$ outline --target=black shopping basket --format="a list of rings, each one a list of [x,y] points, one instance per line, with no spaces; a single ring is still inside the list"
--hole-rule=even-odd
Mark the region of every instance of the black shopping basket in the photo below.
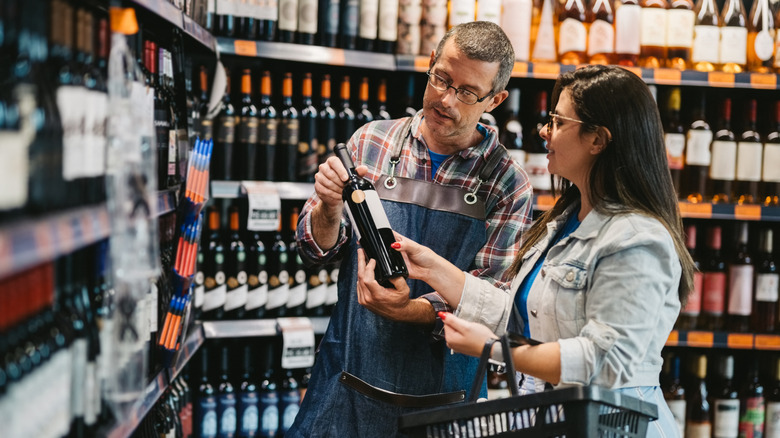
[[[475,387],[481,386],[486,370],[490,347],[485,347],[476,380],[471,392],[472,400],[461,405],[441,407],[407,414],[400,417],[400,430],[412,437],[441,438],[504,437],[613,437],[630,438],[646,436],[649,421],[657,419],[658,415],[656,405],[615,391],[596,386],[574,387],[518,396],[513,367],[506,337],[502,341],[505,353],[508,380],[513,393],[512,397],[476,403],[473,399],[479,392]]]

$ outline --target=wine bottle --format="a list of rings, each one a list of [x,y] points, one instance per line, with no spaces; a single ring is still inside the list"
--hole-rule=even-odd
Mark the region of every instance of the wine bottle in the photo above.
[[[714,71],[719,61],[720,19],[718,8],[715,0],[698,0],[696,7],[696,19],[694,29],[694,38],[692,50],[692,65],[694,70],[706,72]]]
[[[712,131],[706,119],[706,98],[704,93],[702,93],[699,107],[696,110],[695,118],[688,130],[686,138],[685,171],[686,181],[685,190],[687,201],[694,203],[702,203],[706,195],[706,187],[707,177],[711,160],[711,155],[710,148],[713,137]]]
[[[276,356],[273,341],[265,341],[264,348],[262,380],[259,386],[259,392],[260,428],[258,436],[264,438],[275,438],[279,429],[280,418],[279,411],[279,394],[275,376],[275,371]]]
[[[586,62],[587,31],[585,27],[586,17],[586,9],[584,3],[580,0],[571,0],[566,2],[559,7],[558,18],[558,56],[559,62],[563,64],[576,65],[582,64]]]
[[[376,260],[375,277],[380,284],[386,287],[393,287],[389,279],[400,276],[407,277],[408,273],[406,265],[400,253],[390,247],[395,240],[390,224],[374,186],[371,182],[357,175],[354,164],[345,145],[340,143],[335,147],[335,152],[347,170],[348,179],[343,190],[343,200],[356,236],[365,252],[368,259]]]
[[[733,182],[736,175],[736,159],[737,145],[735,136],[731,129],[731,98],[725,98],[722,103],[721,110],[721,116],[719,124],[719,129],[715,132],[713,141],[711,147],[711,161],[709,175],[711,187],[709,191],[712,195],[712,203],[729,203],[732,199]]]
[[[615,14],[615,52],[618,65],[627,66],[637,66],[639,62],[639,57],[641,48],[640,39],[641,7],[637,0],[621,0],[621,3],[616,5]]]
[[[501,19],[502,1],[496,0],[479,0],[476,4],[476,21],[489,21],[499,25],[501,24],[500,19]]]
[[[296,238],[296,232],[299,216],[299,211],[298,207],[293,207],[290,216],[288,232],[288,248],[290,265],[289,288],[289,297],[287,303],[287,316],[303,316],[305,312],[305,307],[307,296],[308,280],[307,282],[306,268],[300,255],[298,245]]]
[[[318,31],[318,0],[298,0],[298,8],[297,41],[299,44],[310,45],[314,45],[316,36]]]
[[[247,252],[240,236],[240,221],[239,210],[237,206],[231,205],[228,212],[229,222],[229,231],[226,248],[227,252],[225,265],[226,283],[227,288],[224,309],[224,314],[223,319],[242,319],[244,316],[248,292],[247,280],[248,280],[246,265]]]
[[[694,29],[696,17],[692,0],[671,0],[667,12],[666,42],[667,50],[667,60],[665,65],[670,68],[681,70],[687,69],[690,65],[694,34]]]
[[[408,27],[408,30],[414,29],[418,29],[419,36],[417,37],[419,50],[413,53],[428,54],[436,50],[439,42],[446,32],[447,28],[448,0],[422,0],[422,16],[413,27]],[[412,2],[403,9],[408,10],[412,8],[415,2]],[[413,44],[410,37],[410,45]],[[413,17],[406,17],[407,20]]]
[[[663,390],[664,398],[673,416],[681,437],[684,436],[687,406],[686,401],[686,394],[685,389],[680,380],[681,375],[680,368],[681,360],[679,356],[672,356],[669,361],[664,360],[664,368],[668,368],[667,375],[667,382],[663,386]]]
[[[746,129],[741,135],[737,145],[736,164],[736,187],[734,195],[734,200],[739,204],[750,204],[759,202],[758,187],[761,178],[763,147],[761,136],[757,131],[756,121],[757,115],[757,104],[755,99],[750,99],[748,105]]]
[[[397,46],[396,54],[413,55],[418,55],[421,47],[421,24],[423,7],[422,6],[422,0],[409,0],[411,1],[398,2]]]
[[[386,79],[382,78],[379,85],[377,92],[377,108],[374,112],[375,118],[377,120],[389,120],[392,118],[387,110],[387,83]]]
[[[551,0],[534,0],[531,31],[531,39],[533,47],[531,57],[531,61],[535,63],[546,62],[557,62],[557,56],[554,20],[555,3]]]
[[[337,47],[338,43],[338,36],[340,25],[340,0],[319,0],[318,5],[319,14],[318,15],[318,44],[327,47]]]
[[[376,41],[378,34],[378,24],[379,4],[379,0],[359,0],[359,10],[358,14],[359,20],[358,26],[357,49],[370,52],[374,50]]]
[[[252,99],[251,72],[248,68],[243,71],[241,84],[242,92],[242,98],[240,110],[240,123],[238,127],[238,144],[235,151],[235,156],[232,163],[233,173],[237,180],[252,180],[256,179],[256,164],[258,157],[259,127],[259,123],[258,111]]]
[[[685,227],[686,247],[694,261],[695,268],[693,289],[689,294],[685,305],[682,309],[677,321],[677,328],[681,330],[694,330],[697,326],[697,322],[701,309],[703,278],[700,261],[696,251],[697,235],[697,229],[695,225],[688,223]]]
[[[748,19],[747,26],[748,30],[747,45],[747,70],[762,73],[768,73],[773,72],[773,57],[775,50],[775,28],[774,17],[768,0],[754,0]]]
[[[308,286],[307,288],[306,307],[305,315],[317,317],[325,316],[326,312],[325,302],[327,297],[327,289],[329,281],[328,277],[329,273],[325,266],[315,266],[313,265],[307,268]]]
[[[711,392],[713,399],[713,436],[720,437],[733,436],[737,436],[739,429],[739,410],[740,402],[738,393],[733,381],[734,373],[734,357],[731,355],[727,355],[719,359],[718,385],[717,389]]]
[[[729,267],[728,277],[729,281],[728,290],[728,329],[733,332],[744,333],[749,331],[752,306],[752,302],[754,275],[753,259],[748,248],[748,222],[740,222],[738,226],[738,237],[736,245],[735,257]]]
[[[771,384],[767,386],[766,395],[766,412],[764,436],[771,437],[777,436],[780,432],[780,358],[775,358],[773,365],[773,371]]]
[[[225,1],[227,2],[216,2],[217,6],[216,14],[217,13],[216,19],[217,34],[224,37],[232,38],[236,36],[237,27],[236,24],[236,18],[229,9],[233,8],[224,8],[220,11],[220,6],[229,6],[232,2]]]
[[[237,428],[236,398],[235,389],[229,379],[229,369],[230,357],[228,347],[224,344],[220,349],[220,373],[217,382],[216,394],[217,408],[217,415],[219,427],[218,438],[231,438],[235,437]]]
[[[780,205],[780,166],[773,164],[780,162],[780,100],[775,102],[774,109],[774,123],[775,129],[770,133],[767,136],[762,159],[763,164],[761,190],[761,202],[766,206],[776,206]]]
[[[208,76],[205,66],[200,66],[200,88],[201,92],[199,100],[199,105],[198,110],[200,114],[199,135],[203,141],[212,139],[213,133],[213,121],[208,116],[208,108],[210,97],[208,93]]]
[[[350,80],[349,76],[345,76],[342,80],[340,89],[341,107],[337,115],[336,134],[336,139],[337,143],[345,143],[350,139],[356,128],[356,117],[354,112],[350,107]]]
[[[548,168],[548,164],[546,142],[539,134],[547,122],[547,91],[540,91],[537,95],[534,113],[534,121],[530,128],[529,135],[525,136],[526,153],[527,151],[525,169],[528,174],[530,182],[538,194],[549,194],[552,188],[551,177]]]
[[[726,0],[721,16],[719,62],[720,69],[727,73],[740,73],[746,70],[747,54],[747,43],[748,33],[744,8],[741,0]]]
[[[260,41],[274,41],[276,40],[279,15],[278,0],[270,0],[259,3],[261,11],[258,11],[258,16],[265,17],[257,20],[257,34]]]
[[[210,382],[209,367],[209,347],[203,346],[199,352],[201,360],[200,379],[194,405],[194,428],[195,436],[205,438],[216,438],[218,431],[218,421],[216,391]]]
[[[258,39],[257,30],[258,32],[257,19],[254,15],[255,11],[243,10],[242,15],[244,16],[236,17],[237,22],[236,25],[237,29],[236,34],[238,38],[249,40],[254,40]],[[252,5],[254,10],[255,6],[256,5]]]
[[[207,247],[204,250],[206,260],[204,264],[204,292],[203,315],[203,320],[209,320],[222,319],[226,297],[225,256],[225,251],[220,234],[220,213],[215,207],[211,206],[207,208],[206,214],[208,227]]]
[[[271,233],[270,240],[272,242],[268,258],[267,268],[269,277],[268,284],[268,300],[266,304],[266,317],[282,317],[286,316],[286,306],[289,299],[289,254],[286,242],[282,234],[282,222],[280,219],[276,233]]]
[[[406,93],[404,96],[403,112],[397,118],[406,117],[413,117],[417,114],[419,106],[416,103],[415,88],[415,84],[414,77],[410,74],[407,78],[407,82]]]
[[[167,99],[167,95],[163,90],[162,81],[162,73],[158,70],[159,66],[158,55],[159,53],[154,42],[148,42],[146,49],[147,51],[147,68],[150,73],[150,84],[154,91],[154,123],[156,135],[157,147],[157,179],[159,189],[167,188],[168,172],[167,164],[169,154],[171,121],[170,118],[170,106]]]
[[[339,37],[339,47],[343,49],[349,49],[353,50],[357,49],[357,39],[359,18],[359,10],[360,0],[340,0]]]
[[[504,0],[502,4],[501,27],[505,32],[513,47],[516,61],[526,62],[530,60],[531,32],[533,9],[533,0]]]
[[[675,192],[680,196],[680,181],[684,163],[685,139],[684,127],[680,121],[680,89],[677,87],[673,87],[670,92],[667,103],[667,119],[664,128],[664,137],[666,148],[667,158]]]
[[[505,147],[513,159],[519,166],[524,167],[526,159],[526,154],[523,148],[523,142],[522,127],[519,116],[520,98],[520,88],[512,88],[509,92],[509,96],[507,100],[507,105],[508,111],[502,128],[500,131],[500,141]]]
[[[259,151],[258,158],[254,165],[258,170],[257,175],[258,180],[274,181],[275,177],[275,171],[274,171],[278,137],[278,125],[277,112],[271,101],[271,73],[264,70],[261,81],[261,96],[260,107],[258,113],[260,118],[259,139]]]
[[[667,10],[670,4],[665,0],[641,0],[642,9],[640,14],[641,20],[640,49],[639,66],[646,68],[658,68],[664,66],[667,55],[666,39],[667,17]]]
[[[726,295],[726,266],[721,254],[721,226],[712,226],[707,228],[706,244],[707,252],[706,257],[702,263],[703,280],[702,291],[702,307],[700,317],[699,328],[713,331],[722,329],[724,325],[724,311]]]
[[[363,77],[361,82],[359,96],[360,110],[356,114],[356,118],[355,127],[356,129],[374,120],[374,116],[369,109],[369,85],[367,77]]]
[[[245,316],[248,319],[262,319],[265,315],[265,307],[268,300],[268,273],[266,269],[267,260],[266,247],[260,233],[256,231],[252,231],[245,245],[247,249],[247,255],[248,289]]]
[[[300,126],[298,109],[293,105],[292,98],[292,73],[287,72],[283,78],[282,106],[279,114],[280,118],[278,140],[279,144],[277,148],[275,170],[275,181],[297,181],[297,154],[299,143]]]
[[[391,54],[395,52],[398,35],[399,7],[399,2],[392,0],[379,0],[378,9],[378,31],[376,45],[376,52]]]
[[[614,15],[612,5],[609,0],[594,0],[591,4],[587,11],[586,22],[589,24],[587,49],[588,61],[591,64],[613,64],[615,61],[615,44]]]
[[[228,180],[232,179],[231,170],[233,159],[233,146],[235,138],[235,132],[236,114],[230,98],[230,74],[226,69],[226,89],[223,97],[220,111],[217,117],[216,133],[210,171],[210,179],[215,180]]]
[[[319,147],[317,151],[318,163],[323,163],[332,153],[336,143],[336,124],[337,116],[336,112],[331,106],[331,86],[330,75],[327,74],[322,77],[320,94],[321,100],[321,107],[319,111],[318,136],[318,145]]]
[[[241,438],[252,438],[256,437],[259,431],[260,416],[259,415],[259,389],[253,377],[254,373],[253,364],[253,347],[246,344],[243,348],[243,367],[239,389],[237,409],[237,417],[238,423],[237,436]]]
[[[313,183],[315,175],[318,169],[318,162],[317,155],[319,150],[317,125],[319,121],[317,111],[312,104],[312,82],[311,73],[306,73],[303,80],[302,89],[302,97],[303,101],[300,111],[300,124],[299,141],[297,153],[297,181]]]
[[[770,227],[762,230],[758,256],[755,265],[755,294],[753,303],[752,324],[752,330],[756,333],[774,333],[777,329],[777,310],[779,298],[780,273],[774,260],[773,253],[773,231]]]
[[[476,11],[476,2],[472,0],[453,0],[449,2],[449,7],[448,28],[451,28],[459,24],[475,21]]]
[[[298,0],[279,0],[278,31],[279,42],[292,43],[296,41],[296,37],[298,22],[298,8],[299,10]]]
[[[284,375],[281,379],[281,383],[278,387],[280,396],[279,401],[279,411],[280,417],[279,432],[285,434],[292,425],[299,411],[299,407],[301,400],[299,389],[299,383],[295,378],[291,369],[286,369]]]
[[[687,392],[688,396],[686,401],[687,405],[685,437],[690,438],[708,438],[711,436],[712,426],[710,415],[710,406],[708,398],[708,389],[706,380],[707,372],[707,356],[701,355],[696,359],[695,368],[694,379]]]
[[[764,430],[765,416],[765,405],[764,388],[759,378],[759,362],[754,359],[748,361],[748,376],[740,393],[740,401],[739,436],[751,436],[755,437],[762,436]]]

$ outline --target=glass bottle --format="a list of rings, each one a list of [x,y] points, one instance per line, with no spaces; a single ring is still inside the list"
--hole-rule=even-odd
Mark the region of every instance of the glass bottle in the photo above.
[[[713,400],[712,406],[713,418],[713,437],[737,437],[739,429],[739,415],[740,403],[738,391],[733,381],[734,373],[734,357],[731,355],[727,355],[720,358],[718,365],[718,378],[717,389],[711,392]]]
[[[739,437],[754,437],[763,436],[765,417],[765,404],[764,387],[760,381],[759,376],[759,362],[754,358],[748,361],[748,377],[740,393],[740,410]]]
[[[692,65],[694,70],[707,72],[714,71],[716,66],[719,62],[720,20],[719,11],[715,0],[698,0],[696,7],[696,19],[694,29],[694,38],[692,52]]]
[[[773,371],[771,384],[767,386],[766,395],[766,413],[764,435],[762,436],[771,437],[780,435],[780,357],[776,357],[773,362]]]
[[[245,345],[243,349],[243,366],[239,388],[237,411],[237,437],[242,438],[253,438],[257,436],[259,429],[260,416],[259,415],[259,399],[258,386],[255,382],[254,377],[253,354],[254,348],[249,345]]]
[[[531,39],[533,47],[531,57],[531,61],[535,63],[540,62],[557,62],[556,37],[554,18],[555,4],[552,0],[534,0],[531,31]]]
[[[773,72],[773,68],[775,47],[775,29],[774,16],[768,0],[754,0],[748,18],[747,26],[748,30],[747,45],[747,70],[762,73],[769,73]]]
[[[200,375],[200,381],[195,395],[194,410],[194,435],[203,438],[216,438],[218,430],[217,404],[216,393],[209,374],[209,347],[203,346],[199,352],[201,360]]]
[[[297,26],[297,43],[305,45],[314,45],[318,29],[318,0],[299,0],[297,17],[298,21]]]
[[[205,261],[203,270],[204,276],[204,300],[202,310],[202,316],[204,320],[211,320],[222,319],[226,297],[225,252],[220,233],[220,212],[216,207],[210,206],[206,208],[207,234],[204,246]]]
[[[709,171],[709,175],[711,188],[708,192],[712,194],[712,203],[728,203],[732,201],[733,182],[736,175],[736,159],[737,145],[735,136],[731,128],[731,98],[725,98],[722,103],[721,110],[721,116],[719,124],[719,128],[715,133],[714,139],[711,146],[711,162]]]
[[[780,166],[775,165],[780,161],[780,100],[775,102],[774,109],[774,130],[767,135],[762,160],[763,164],[762,175],[762,182],[760,186],[761,194],[760,201],[766,206],[778,206],[780,203]]]
[[[233,172],[237,180],[252,180],[256,179],[256,168],[255,164],[258,158],[258,143],[259,121],[257,109],[252,98],[251,71],[248,69],[244,69],[242,75],[241,88],[242,94],[238,130],[238,144],[235,151],[235,158],[233,161]]]
[[[710,412],[710,406],[708,398],[707,373],[707,356],[701,355],[696,358],[694,374],[694,379],[687,392],[687,405],[685,438],[711,438],[712,426]]]
[[[305,312],[305,308],[308,284],[306,272],[306,268],[299,253],[298,244],[296,237],[296,232],[299,216],[299,207],[293,207],[289,219],[287,232],[289,237],[287,246],[289,254],[290,265],[289,288],[289,297],[287,303],[287,316],[293,317],[298,316],[303,316]]]
[[[264,438],[275,438],[279,429],[280,418],[279,411],[279,394],[275,376],[276,355],[274,345],[272,341],[268,340],[263,344],[263,362],[262,377],[259,386],[260,429],[258,436]]]
[[[504,0],[502,4],[501,26],[512,44],[515,54],[516,61],[526,62],[530,60],[531,37],[531,28],[533,17],[533,0]]]
[[[387,109],[387,82],[385,78],[381,78],[377,93],[377,108],[375,112],[374,112],[376,120],[389,120],[392,118]]]
[[[294,105],[292,99],[293,86],[292,81],[292,73],[287,72],[284,77],[282,91],[282,105],[280,109],[279,116],[278,144],[276,153],[275,172],[275,181],[296,181],[297,175],[297,169],[296,169],[300,130],[299,111]]]
[[[639,66],[646,68],[659,68],[665,65],[667,56],[666,39],[667,16],[668,2],[665,0],[641,0],[641,20],[640,49]]]
[[[667,14],[666,40],[667,50],[667,61],[666,66],[680,70],[684,70],[690,66],[694,34],[694,28],[697,14],[693,11],[694,7],[692,0],[671,0]]]
[[[302,87],[302,105],[300,109],[300,125],[299,140],[297,156],[297,181],[314,183],[314,176],[318,169],[317,154],[319,149],[317,124],[319,123],[317,109],[312,104],[312,78],[311,73],[306,73],[303,80]]]
[[[289,254],[286,241],[282,234],[282,221],[280,220],[278,224],[278,228],[275,233],[271,233],[270,238],[271,243],[267,261],[267,269],[269,277],[268,286],[268,300],[266,306],[266,317],[282,317],[286,316],[286,306],[289,299]]]
[[[587,31],[585,26],[586,18],[586,10],[585,6],[581,0],[571,0],[561,3],[558,14],[558,26],[557,30],[558,40],[558,59],[561,64],[578,65],[587,62],[586,52],[587,39]]]
[[[615,60],[615,37],[614,22],[615,18],[610,0],[593,0],[587,11],[586,21],[589,25],[588,30],[588,39],[587,48],[588,62],[591,64],[613,64]]]
[[[546,142],[540,135],[540,133],[547,121],[547,91],[541,91],[536,95],[536,100],[534,114],[534,122],[529,128],[529,135],[526,136],[526,160],[525,169],[528,174],[530,182],[538,194],[549,194],[552,188],[551,176],[548,169],[548,164]]]
[[[724,313],[726,297],[726,265],[721,254],[722,231],[720,226],[709,226],[707,230],[707,238],[705,244],[707,251],[706,256],[702,262],[703,281],[702,292],[702,310],[700,316],[699,328],[712,331],[721,330],[724,326]]]
[[[639,65],[639,58],[641,46],[640,41],[641,6],[639,5],[638,0],[621,0],[615,3],[615,52],[617,60],[617,64],[630,67]]]
[[[298,0],[279,0],[278,29],[278,39],[280,42],[291,43],[295,42],[296,38],[298,22]]]
[[[773,228],[762,229],[759,247],[759,252],[755,264],[755,292],[753,304],[752,323],[752,330],[756,333],[774,333],[777,329],[777,317],[779,296],[780,274],[773,255]]]
[[[236,391],[230,380],[229,373],[230,356],[228,346],[224,345],[220,348],[220,360],[219,377],[217,380],[216,394],[217,406],[217,414],[219,427],[218,438],[232,438],[236,436],[237,424],[236,401]]]
[[[220,111],[217,117],[216,133],[213,150],[210,175],[210,180],[230,180],[232,177],[231,173],[233,157],[233,146],[235,138],[235,132],[236,114],[230,98],[230,73],[226,68],[226,88],[223,97]]]
[[[697,235],[697,227],[693,224],[685,224],[685,229],[686,247],[693,259],[696,270],[694,273],[694,288],[689,294],[685,305],[682,309],[677,321],[677,328],[681,330],[694,330],[697,326],[698,319],[701,309],[703,278],[700,261],[696,251]]]
[[[519,88],[513,88],[509,90],[509,95],[506,102],[508,110],[500,134],[500,143],[503,144],[515,162],[523,168],[525,165],[526,154],[523,148],[523,140],[522,127],[519,116],[520,104],[520,94],[521,92]]]
[[[684,435],[686,419],[686,412],[687,408],[686,397],[686,392],[681,380],[681,371],[680,373],[681,360],[679,356],[674,356],[664,361],[664,367],[668,369],[667,376],[667,382],[663,386],[663,390],[664,398],[674,418],[679,430],[680,436]]]
[[[200,88],[201,92],[199,100],[199,105],[198,110],[200,114],[200,118],[199,135],[202,140],[208,140],[212,139],[213,131],[213,121],[208,116],[208,107],[210,98],[208,91],[208,76],[205,66],[200,66]]]
[[[729,265],[728,281],[728,329],[733,332],[744,333],[749,331],[752,306],[752,300],[754,276],[753,259],[748,248],[748,222],[739,222],[738,227],[738,236],[735,250],[735,257]]]
[[[378,33],[378,24],[379,0],[361,0],[359,3],[359,19],[358,26],[357,49],[370,52],[374,50]]]
[[[340,89],[341,107],[337,115],[336,132],[336,143],[345,143],[350,139],[356,128],[356,117],[354,112],[350,107],[350,80],[349,76],[345,76],[342,80]]]
[[[238,206],[232,204],[228,210],[229,233],[227,237],[225,271],[227,288],[223,319],[242,319],[244,316],[248,290],[247,281],[247,270],[246,264],[247,252],[243,242],[240,236],[240,218]]]
[[[261,80],[261,93],[260,106],[258,110],[258,114],[260,119],[259,134],[259,148],[258,159],[254,162],[254,166],[258,169],[256,175],[259,180],[273,181],[275,177],[274,171],[278,137],[278,129],[279,121],[276,108],[271,104],[271,96],[272,88],[270,71],[264,71]]]
[[[374,116],[369,109],[369,85],[367,77],[363,77],[361,82],[359,96],[360,110],[356,114],[356,118],[355,129],[359,128],[365,124],[374,120]]]
[[[736,169],[736,188],[734,194],[734,200],[739,204],[750,204],[759,202],[758,188],[761,178],[763,147],[761,136],[757,131],[757,103],[755,99],[750,99],[748,102],[747,121],[745,125],[745,130],[741,135],[737,146]]]
[[[702,92],[699,105],[695,112],[694,120],[689,127],[686,137],[685,172],[686,179],[685,190],[687,201],[694,203],[702,203],[705,197],[707,177],[711,160],[710,148],[713,137],[713,133],[706,119],[706,95]]]
[[[250,231],[249,236],[245,244],[247,251],[248,288],[245,318],[250,319],[262,319],[265,315],[265,308],[268,298],[268,273],[266,269],[267,259],[266,246],[259,231]]]
[[[684,166],[685,136],[684,127],[680,120],[680,111],[681,103],[679,87],[673,87],[670,92],[667,103],[667,120],[664,128],[664,139],[666,147],[667,159],[675,191],[680,197],[680,182],[682,171]]]
[[[746,25],[746,18],[743,4],[741,0],[726,0],[721,15],[719,62],[719,68],[723,71],[729,73],[740,73],[746,70],[747,54],[747,43],[748,31]]]
[[[332,153],[336,143],[336,120],[337,116],[335,111],[331,105],[331,82],[330,75],[326,74],[322,78],[320,91],[321,105],[319,112],[318,137],[319,148],[317,152],[319,163],[323,163]]]

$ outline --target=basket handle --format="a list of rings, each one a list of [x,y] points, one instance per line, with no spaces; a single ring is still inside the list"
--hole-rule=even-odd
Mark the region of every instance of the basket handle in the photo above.
[[[482,385],[485,378],[493,344],[498,340],[501,345],[508,381],[508,385],[512,396],[516,396],[519,394],[515,371],[508,337],[505,335],[498,339],[493,338],[487,339],[483,348],[477,370],[469,395],[467,402],[476,402]]]

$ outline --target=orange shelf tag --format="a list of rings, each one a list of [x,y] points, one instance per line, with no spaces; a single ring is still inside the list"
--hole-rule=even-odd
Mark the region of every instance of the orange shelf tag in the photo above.
[[[524,62],[515,62],[513,68],[512,72],[512,76],[517,77],[526,77],[528,74],[528,63]]]
[[[661,83],[668,83],[678,85],[681,81],[681,71],[673,69],[666,69],[663,68],[659,69],[654,69],[654,78],[656,82]]]
[[[548,77],[557,78],[560,73],[560,64],[554,63],[534,63],[533,72],[535,77]]]
[[[750,81],[752,86],[756,88],[768,88],[773,89],[777,88],[777,76],[773,74],[769,74],[752,73],[750,76]]]
[[[780,336],[776,335],[768,335],[756,334],[755,337],[755,348],[765,350],[780,350]]]
[[[702,332],[692,331],[688,333],[687,338],[687,342],[689,346],[700,347],[712,347],[714,340],[714,334],[711,332]]]
[[[712,215],[712,204],[706,203],[697,204],[693,203],[684,202],[680,202],[679,205],[681,214],[686,215],[689,217],[697,217],[710,218]]]
[[[234,40],[234,46],[235,54],[241,56],[248,56],[252,57],[257,56],[257,46],[254,41],[240,40]]]
[[[679,333],[677,330],[673,330],[670,334],[668,339],[666,343],[667,346],[677,346],[679,342]]]
[[[734,87],[735,81],[735,76],[733,73],[715,72],[708,72],[708,82],[711,86],[728,87]]]
[[[416,56],[414,59],[414,67],[416,71],[424,72],[428,70],[430,62],[430,58],[429,57],[421,56]]]
[[[761,206],[757,205],[735,205],[734,210],[735,218],[741,220],[761,220]]]
[[[753,335],[749,334],[739,334],[733,333],[728,335],[727,342],[728,348],[747,349],[753,349]]]

